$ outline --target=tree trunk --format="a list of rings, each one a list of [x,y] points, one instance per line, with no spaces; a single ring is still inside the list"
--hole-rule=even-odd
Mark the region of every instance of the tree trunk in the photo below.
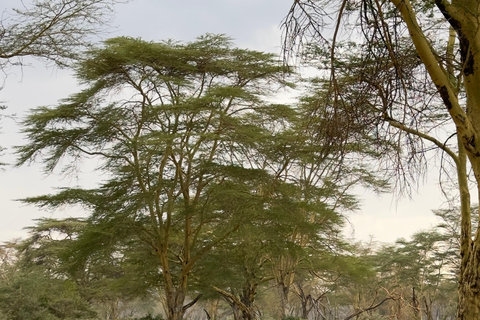
[[[416,296],[415,289],[416,288],[412,287],[412,306],[415,320],[421,320],[420,309],[419,300],[418,302],[418,297]]]
[[[278,286],[280,295],[280,311],[281,319],[285,318],[287,316],[288,302],[289,287],[288,287],[283,284],[279,284]]]
[[[459,284],[459,294],[458,313],[457,318],[462,320],[475,319],[480,319],[480,276],[479,272],[480,260],[480,255],[479,232],[477,231],[474,240],[467,253],[469,258],[460,275]]]
[[[254,302],[255,302],[256,290],[257,285],[252,283],[251,284],[249,280],[248,282],[244,288],[241,296],[241,300],[246,307],[246,308],[242,310],[243,314],[243,319],[246,320],[252,320],[256,319],[256,312]]]
[[[462,141],[476,180],[477,191],[480,191],[480,155],[478,142],[480,138],[480,96],[478,88],[480,81],[480,40],[478,32],[478,15],[480,10],[478,3],[471,1],[465,1],[464,8],[464,15],[460,17],[455,16],[453,21],[461,23],[456,29],[460,42],[460,51],[464,70],[462,74],[466,95],[466,119],[470,121],[472,127],[470,131],[463,131],[457,130]],[[470,204],[465,210],[465,214],[462,209],[461,254],[461,267],[459,279],[459,292],[458,319],[480,319],[480,280],[479,276],[480,260],[480,238],[478,228],[472,242],[471,229]],[[477,20],[470,20],[474,16]],[[459,127],[456,120],[457,128]]]
[[[207,303],[206,307],[204,310],[204,311],[206,314],[208,319],[217,319],[218,317],[218,308],[220,300],[218,299],[211,299],[213,300],[208,300]]]
[[[274,273],[280,296],[280,315],[282,319],[286,317],[288,312],[289,306],[289,299],[290,288],[293,283],[295,276],[295,270],[299,262],[287,255],[282,255],[277,262],[276,266],[274,269]]]
[[[185,311],[183,307],[183,304],[185,300],[185,292],[177,287],[177,290],[170,290],[170,292],[167,292],[167,320],[179,320],[183,319],[184,313]]]
[[[109,302],[109,306],[106,312],[106,319],[111,320],[116,320],[119,318],[118,301],[114,300]]]
[[[185,272],[185,267],[183,264],[178,281],[178,284],[174,284],[173,278],[170,270],[168,256],[164,246],[159,246],[157,250],[157,256],[159,257],[161,266],[163,271],[163,278],[165,293],[167,320],[182,320],[186,309],[184,306],[187,290],[188,272]]]
[[[308,306],[309,302],[311,302],[312,298],[310,294],[309,295],[305,295],[305,293],[303,289],[300,284],[297,283],[295,287],[297,295],[299,299],[301,304],[301,308],[302,318],[304,319],[308,319],[308,314],[310,309]]]
[[[435,1],[439,10],[454,29],[459,40],[462,68],[461,73],[466,95],[466,109],[458,98],[458,92],[453,86],[443,68],[438,62],[431,45],[419,25],[410,1],[406,0],[389,0],[396,6],[407,26],[419,57],[423,62],[433,82],[436,86],[448,112],[456,127],[459,149],[459,158],[463,157],[456,162],[458,172],[461,206],[461,263],[458,288],[459,300],[456,319],[463,320],[480,319],[480,281],[479,277],[480,257],[480,238],[478,229],[472,243],[469,190],[466,181],[466,160],[467,156],[476,179],[477,190],[480,190],[480,135],[480,93],[478,89],[480,81],[480,38],[478,17],[480,12],[480,8],[477,1],[470,0],[464,1]]]
[[[472,276],[475,276],[475,264],[472,263],[472,259],[478,259],[478,254],[472,254],[471,221],[471,214],[470,195],[468,187],[467,164],[466,152],[459,138],[459,163],[457,163],[457,171],[461,205],[461,223],[460,246],[460,252],[461,260],[459,274],[459,283],[458,292],[459,298],[457,314],[457,319],[477,319],[479,302],[476,294],[470,289]],[[478,261],[476,264],[478,266]]]
[[[478,266],[479,264],[478,245],[474,244],[472,256],[462,277],[463,277],[462,281],[459,285],[458,319],[464,320],[475,319],[480,319],[480,311],[479,278]]]
[[[241,312],[241,319],[246,320],[256,320],[256,308],[254,304],[256,292],[257,285],[247,282],[240,297],[238,297],[234,294],[221,289],[217,287],[213,287],[218,293],[222,295],[227,302],[233,307],[235,320],[239,320],[239,316],[237,312],[239,309]]]

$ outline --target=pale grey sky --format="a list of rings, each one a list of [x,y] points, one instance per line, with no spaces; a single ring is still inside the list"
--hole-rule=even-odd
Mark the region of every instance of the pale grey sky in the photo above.
[[[170,39],[190,41],[205,33],[222,33],[232,37],[237,46],[262,51],[266,51],[281,54],[281,36],[280,23],[290,8],[292,0],[134,0],[129,3],[118,6],[114,25],[115,29],[109,36],[125,36],[138,37],[152,41]],[[430,184],[420,190],[420,195],[414,197],[414,201],[404,200],[397,204],[390,194],[379,198],[368,191],[361,195],[365,200],[361,211],[348,216],[355,227],[355,237],[365,240],[371,235],[381,241],[393,241],[399,237],[407,237],[414,232],[426,228],[437,223],[430,209],[438,209],[443,201],[438,188]],[[25,235],[23,228],[33,224],[32,220],[43,216],[59,218],[82,214],[79,210],[69,209],[53,212],[43,212],[33,207],[23,205],[12,200],[51,192],[55,188],[93,182],[91,173],[88,168],[83,170],[85,179],[78,180],[74,177],[62,178],[58,174],[44,177],[38,164],[19,168],[7,167],[0,175],[0,242]],[[9,107],[6,113],[15,113],[20,118],[31,108],[43,105],[54,105],[59,100],[77,91],[79,87],[69,71],[47,68],[43,64],[33,61],[31,67],[10,69],[4,88],[0,92],[0,100]],[[5,118],[3,122],[0,138],[0,145],[9,148],[3,159],[12,162],[11,146],[21,144],[22,138],[14,121]],[[4,0],[0,5],[0,10],[8,9],[20,2],[16,0]]]

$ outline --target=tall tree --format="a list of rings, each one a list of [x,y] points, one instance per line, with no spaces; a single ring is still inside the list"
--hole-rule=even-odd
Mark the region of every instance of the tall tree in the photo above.
[[[139,299],[150,300],[154,287],[160,281],[152,275],[158,275],[151,254],[135,240],[124,236],[120,228],[116,229],[115,238],[105,237],[105,233],[114,233],[108,229],[110,225],[102,225],[102,228],[90,226],[88,222],[83,219],[71,218],[60,220],[46,218],[38,220],[35,226],[29,227],[29,237],[16,243],[14,247],[18,253],[16,265],[20,274],[40,266],[44,271],[44,282],[52,278],[67,280],[76,285],[74,289],[82,300],[95,310],[99,317],[103,312],[112,319],[118,319],[121,312],[129,309],[129,303]],[[42,275],[37,273],[38,278]]]
[[[22,65],[22,58],[27,56],[42,59],[53,62],[61,66],[65,66],[73,59],[78,58],[82,50],[90,46],[94,36],[102,32],[101,27],[105,27],[113,10],[114,4],[120,2],[116,0],[35,0],[21,3],[21,7],[3,11],[0,29],[0,69],[4,70],[7,67],[14,65]]]
[[[478,141],[480,130],[479,94],[478,85],[480,54],[479,22],[480,8],[477,1],[449,1],[445,0],[427,1],[394,0],[384,1],[357,1],[301,0],[294,3],[285,21],[285,47],[287,51],[302,48],[302,44],[313,43],[315,48],[305,52],[326,70],[325,89],[332,98],[331,108],[340,109],[353,103],[371,121],[366,129],[381,135],[388,135],[397,142],[398,150],[390,155],[396,164],[388,168],[409,184],[427,169],[426,151],[435,149],[446,155],[457,174],[458,196],[461,206],[461,226],[458,319],[472,319],[480,317],[479,265],[480,259],[480,234],[478,230],[473,234],[470,221],[470,192],[468,182],[470,166],[476,191],[480,190],[480,148]],[[358,122],[366,119],[353,119]]]
[[[61,276],[50,268],[51,264],[43,264],[38,260],[26,264],[26,258],[20,250],[20,243],[8,243],[0,248],[2,262],[0,266],[0,319],[12,319],[90,319],[95,313],[89,304],[80,294],[76,282]]]
[[[356,132],[355,139],[340,142],[327,132],[334,127],[339,118],[333,118],[330,112],[317,103],[318,92],[313,90],[303,96],[294,110],[276,110],[276,118],[265,118],[276,131],[275,139],[267,142],[265,148],[269,170],[276,179],[271,187],[263,187],[258,192],[265,196],[265,206],[251,207],[249,215],[250,219],[225,245],[217,245],[209,256],[201,264],[201,274],[197,274],[199,280],[208,286],[213,286],[236,311],[235,318],[253,319],[257,317],[256,294],[263,285],[274,279],[279,289],[280,305],[278,317],[286,317],[290,288],[297,272],[307,272],[314,263],[312,256],[318,256],[319,260],[341,250],[342,242],[340,235],[344,217],[339,213],[356,209],[357,201],[349,192],[352,185],[359,181],[371,187],[382,189],[385,185],[383,180],[372,177],[363,165],[351,162],[348,157],[354,153],[372,157],[368,136],[361,136],[361,131]],[[212,265],[220,272],[211,275]],[[315,81],[307,83],[315,88]],[[338,174],[349,171],[348,175]]]
[[[0,89],[1,90],[8,75],[10,67],[24,66],[24,58],[31,57],[55,64],[62,67],[70,65],[72,61],[80,57],[82,51],[91,46],[96,36],[105,31],[114,9],[114,5],[123,0],[36,0],[20,2],[21,8],[2,8],[2,15],[0,19],[0,70],[4,76]],[[4,110],[7,106],[0,105],[0,111]],[[4,119],[4,115],[0,114],[0,121]],[[0,145],[0,152],[4,150]],[[5,165],[1,161],[0,166]]]
[[[282,111],[288,111],[289,107],[265,104],[263,98],[284,85],[286,68],[279,66],[274,55],[233,48],[226,36],[206,35],[191,43],[162,42],[156,43],[127,38],[117,38],[106,41],[105,47],[90,51],[86,59],[77,66],[77,76],[88,87],[54,108],[40,107],[33,111],[23,123],[28,143],[18,149],[19,165],[31,160],[40,159],[50,173],[64,157],[67,161],[67,170],[74,168],[78,159],[94,159],[106,179],[95,189],[66,189],[54,195],[31,198],[24,201],[48,207],[57,207],[64,204],[81,203],[91,210],[90,222],[94,225],[112,224],[126,236],[130,235],[147,245],[156,259],[165,292],[168,320],[181,319],[186,310],[198,300],[185,304],[190,276],[196,264],[214,247],[226,239],[248,220],[251,209],[265,207],[265,190],[274,187],[277,178],[271,174],[265,153],[269,142],[275,140],[275,121],[282,121]]]
[[[410,241],[403,239],[397,240],[395,244],[383,247],[376,253],[375,257],[380,280],[384,286],[402,296],[404,307],[399,303],[396,312],[410,315],[413,319],[434,319],[436,311],[443,306],[452,306],[456,300],[452,295],[454,291],[446,291],[454,288],[456,280],[449,271],[449,247],[445,245],[449,238],[433,230],[415,233]],[[443,299],[444,295],[451,298]]]
[[[330,98],[320,89],[322,82],[315,78],[307,80],[306,93],[301,97],[297,107],[298,119],[289,136],[295,136],[295,143],[283,157],[288,165],[287,176],[294,181],[296,191],[289,195],[292,202],[303,203],[296,211],[297,222],[304,222],[303,226],[290,223],[293,229],[286,237],[297,249],[276,255],[275,276],[280,294],[280,316],[286,318],[290,290],[295,280],[297,294],[302,299],[306,297],[298,286],[305,278],[303,274],[297,280],[295,275],[324,269],[325,265],[318,262],[328,260],[331,255],[339,255],[346,247],[339,230],[344,223],[342,213],[358,209],[358,201],[351,193],[352,187],[360,184],[378,191],[385,191],[389,184],[381,177],[373,176],[367,162],[357,161],[359,157],[374,162],[378,155],[379,148],[385,149],[389,146],[365,133],[360,125],[350,123],[348,119],[353,115],[346,110],[334,110],[326,103]],[[303,315],[306,319],[306,308],[303,304]]]
[[[229,242],[215,247],[212,252],[200,265],[200,270],[196,274],[203,286],[210,286],[226,300],[233,307],[235,319],[257,319],[260,313],[257,304],[257,293],[272,284],[272,280],[276,280],[274,284],[282,283],[280,299],[288,300],[288,291],[296,272],[300,270],[301,260],[308,260],[313,252],[320,255],[329,246],[335,246],[334,241],[322,241],[328,236],[332,238],[336,236],[329,234],[339,232],[336,228],[342,221],[339,216],[320,206],[315,207],[296,202],[290,186],[290,192],[281,198],[278,194],[268,202],[268,212],[261,211],[254,215],[250,221],[242,226]],[[300,237],[309,238],[309,241],[299,241]],[[301,214],[303,210],[309,211],[310,215]],[[306,269],[309,263],[305,261],[302,268]],[[285,317],[285,310],[282,309],[281,317]],[[288,258],[291,264],[285,263]],[[282,308],[286,307],[283,303]]]

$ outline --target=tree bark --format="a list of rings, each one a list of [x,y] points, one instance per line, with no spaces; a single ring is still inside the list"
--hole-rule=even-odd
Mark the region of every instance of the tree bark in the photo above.
[[[304,319],[308,319],[308,314],[311,308],[310,309],[308,305],[310,301],[311,304],[313,299],[310,294],[306,295],[303,289],[299,283],[298,282],[294,288],[296,293],[299,299],[301,304],[301,308],[302,318]],[[323,295],[322,295],[318,298],[320,299]]]
[[[180,290],[172,290],[169,292],[167,292],[167,320],[179,320],[183,319],[184,314],[183,303],[185,299],[185,293]]]
[[[256,292],[256,285],[251,286],[249,285],[244,288],[242,293],[239,297],[229,292],[223,290],[217,287],[212,287],[220,294],[221,294],[234,309],[238,308],[241,312],[241,316],[243,320],[256,320],[256,312],[255,308],[254,303]],[[238,315],[235,315],[235,319],[237,319]]]
[[[168,253],[160,247],[161,248],[157,248],[157,254],[160,259],[160,264],[162,268],[163,274],[165,292],[166,304],[166,310],[167,320],[182,320],[186,309],[184,306],[185,299],[186,297],[188,274],[185,270],[184,266],[182,266],[182,270],[179,279],[179,283],[175,286],[170,269],[168,257]]]
[[[415,320],[421,320],[420,309],[420,305],[418,299],[417,295],[416,297],[415,289],[416,288],[412,287],[412,306]]]
[[[459,156],[462,160],[456,161],[461,204],[461,265],[459,279],[457,319],[462,320],[480,319],[480,280],[479,276],[480,258],[480,237],[478,229],[472,242],[470,208],[470,199],[467,182],[466,158],[468,158],[476,180],[477,190],[480,190],[480,128],[480,94],[478,87],[480,80],[480,38],[478,18],[480,14],[480,7],[477,1],[470,0],[464,1],[457,1],[435,0],[436,5],[451,26],[456,32],[459,43],[462,61],[462,77],[465,88],[466,98],[466,109],[462,108],[455,89],[437,59],[431,45],[419,25],[414,11],[409,0],[390,0],[398,9],[409,30],[411,38],[419,55],[438,90],[448,112],[456,127],[459,141]]]
[[[280,297],[280,311],[281,319],[285,318],[287,316],[288,302],[289,287],[285,286],[283,283],[279,283],[281,284],[278,284],[278,289]]]

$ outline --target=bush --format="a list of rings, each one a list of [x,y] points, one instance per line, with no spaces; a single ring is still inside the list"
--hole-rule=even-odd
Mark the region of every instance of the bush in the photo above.
[[[162,316],[160,315],[152,316],[154,315],[149,314],[145,316],[140,318],[136,318],[136,320],[164,320]]]

